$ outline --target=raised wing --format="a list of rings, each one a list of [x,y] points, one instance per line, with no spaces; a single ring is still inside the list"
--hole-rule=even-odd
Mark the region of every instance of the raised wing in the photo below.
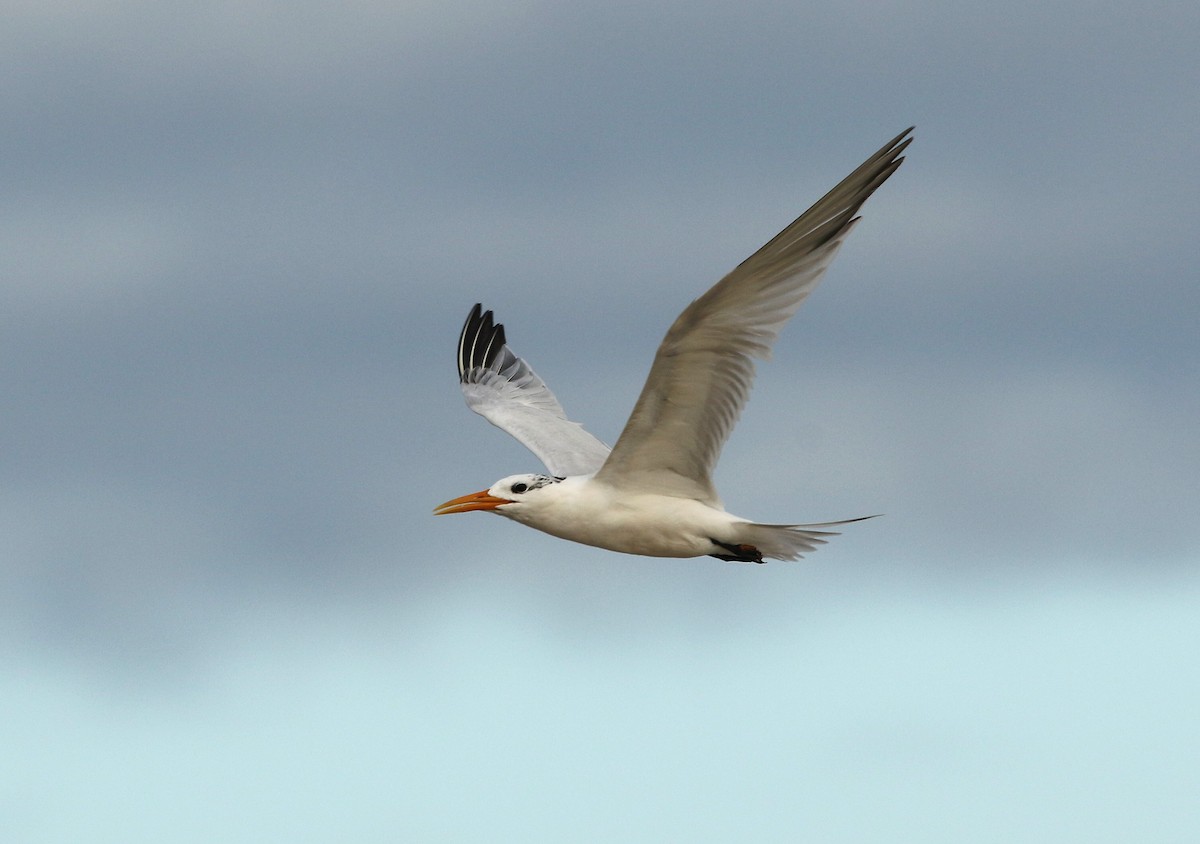
[[[492,311],[483,312],[481,304],[476,304],[464,324],[458,345],[457,366],[461,385],[468,407],[521,442],[543,462],[551,474],[560,477],[593,473],[603,464],[610,451],[608,447],[567,417],[552,392],[527,364],[507,347],[503,325],[493,322]]]
[[[766,359],[780,330],[816,285],[858,220],[855,215],[863,203],[901,164],[903,151],[911,141],[911,127],[888,143],[802,215],[683,311],[668,331],[657,352],[647,380],[625,428],[596,479],[616,486],[690,498],[719,505],[710,474],[750,392],[754,374],[754,358]]]

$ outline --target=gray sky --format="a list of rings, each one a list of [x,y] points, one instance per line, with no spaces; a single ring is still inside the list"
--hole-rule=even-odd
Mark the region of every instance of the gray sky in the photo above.
[[[1007,840],[1190,840],[1200,833],[1196,598],[1200,598],[1200,339],[1197,9],[1187,4],[856,5],[403,3],[185,4],[17,3],[0,35],[0,278],[0,447],[0,632],[6,667],[0,807],[19,840],[281,840],[797,840],[977,840],[980,826]],[[497,311],[511,342],[594,434],[615,441],[664,330],[679,311],[898,131],[915,122],[917,139],[819,288],[784,332],[720,464],[717,483],[731,511],[765,521],[817,521],[881,512],[801,563],[759,566],[639,559],[571,545],[489,516],[431,517],[434,504],[540,465],[527,451],[464,409],[450,358],[461,321],[476,300]]]

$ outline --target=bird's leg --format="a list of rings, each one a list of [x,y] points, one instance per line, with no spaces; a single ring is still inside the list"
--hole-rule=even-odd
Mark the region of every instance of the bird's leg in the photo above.
[[[725,543],[710,537],[710,541],[729,552],[729,554],[710,554],[710,556],[729,562],[752,562],[761,564],[765,562],[760,551],[755,546],[747,544],[733,544]]]

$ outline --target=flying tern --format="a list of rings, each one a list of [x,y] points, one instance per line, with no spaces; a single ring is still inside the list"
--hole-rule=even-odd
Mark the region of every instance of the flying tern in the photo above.
[[[780,330],[816,285],[857,223],[860,206],[904,161],[902,154],[911,141],[912,127],[891,140],[803,214],[691,304],[678,317],[659,346],[645,385],[615,446],[611,449],[570,419],[546,384],[508,347],[503,326],[477,303],[471,311],[460,334],[456,358],[461,387],[470,408],[520,441],[544,463],[547,473],[509,475],[482,491],[450,500],[435,509],[436,515],[488,510],[560,538],[614,551],[649,556],[685,558],[707,555],[728,561],[761,563],[766,558],[794,560],[825,542],[832,528],[871,517],[813,524],[762,524],[726,513],[710,478],[720,452],[747,400],[754,374],[754,358],[766,359]]]

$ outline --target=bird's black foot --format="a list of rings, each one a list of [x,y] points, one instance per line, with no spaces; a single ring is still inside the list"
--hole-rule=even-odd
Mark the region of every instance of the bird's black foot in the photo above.
[[[730,553],[726,554],[710,554],[710,556],[729,562],[752,562],[760,564],[765,563],[761,553],[755,546],[747,544],[732,544],[721,542],[710,537],[711,541]]]

